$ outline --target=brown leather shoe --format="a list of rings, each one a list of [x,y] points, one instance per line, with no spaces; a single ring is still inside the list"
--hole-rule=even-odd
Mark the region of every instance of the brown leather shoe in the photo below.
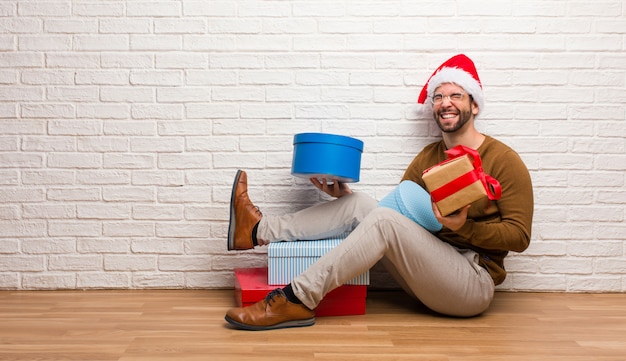
[[[247,189],[247,176],[246,171],[238,170],[234,181],[231,194],[230,211],[230,217],[227,246],[228,250],[244,250],[253,248],[254,244],[252,238],[252,232],[254,227],[262,217],[262,215],[258,208],[249,200]]]
[[[288,301],[282,289],[278,288],[269,293],[264,299],[250,306],[230,309],[225,316],[225,320],[239,329],[257,331],[283,328],[311,326],[315,323],[314,312],[302,304],[298,304]]]

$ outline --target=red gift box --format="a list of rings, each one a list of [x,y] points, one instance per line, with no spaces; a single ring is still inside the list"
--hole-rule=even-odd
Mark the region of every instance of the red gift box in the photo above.
[[[315,310],[316,316],[322,317],[327,316],[362,315],[366,313],[366,303],[367,285],[342,285],[327,294]],[[268,270],[266,266],[262,268],[243,268],[235,269],[235,298],[236,302],[239,307],[251,305],[265,298],[269,292],[283,286],[268,285]]]
[[[446,216],[467,205],[487,196],[489,200],[498,200],[501,195],[501,188],[499,182],[483,172],[481,159],[478,152],[473,149],[460,145],[446,151],[448,159],[424,171],[422,178],[431,196],[442,216]]]

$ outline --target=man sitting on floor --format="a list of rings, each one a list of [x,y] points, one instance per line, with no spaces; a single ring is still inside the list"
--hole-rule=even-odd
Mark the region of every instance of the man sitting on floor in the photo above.
[[[229,309],[224,319],[239,329],[263,330],[314,325],[315,308],[326,294],[381,261],[405,291],[436,312],[454,316],[475,316],[485,311],[493,300],[495,286],[503,282],[506,276],[503,261],[509,251],[521,252],[529,246],[533,211],[533,193],[529,172],[517,153],[501,142],[476,130],[474,122],[485,106],[481,84],[473,62],[465,55],[457,55],[444,63],[436,70],[422,90],[418,102],[432,110],[432,116],[442,133],[442,140],[426,146],[414,159],[405,172],[401,180],[411,180],[425,188],[422,172],[446,159],[446,150],[461,145],[477,150],[481,158],[484,171],[498,180],[502,188],[502,196],[498,201],[480,200],[444,218],[434,203],[431,208],[444,229],[434,234],[392,209],[377,206],[377,201],[366,194],[352,191],[347,184],[336,181],[328,185],[325,179],[310,179],[315,186],[336,199],[290,214],[279,216],[263,215],[248,197],[246,172],[237,172],[232,191],[228,246],[229,250],[242,250],[276,241],[311,240],[326,238],[349,232],[349,236],[338,246],[327,253],[285,287],[270,292],[265,299],[249,307]]]

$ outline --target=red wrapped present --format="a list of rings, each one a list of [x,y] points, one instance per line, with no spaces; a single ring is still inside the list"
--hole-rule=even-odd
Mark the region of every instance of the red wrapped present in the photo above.
[[[477,151],[471,148],[460,145],[446,151],[448,159],[424,171],[423,176],[424,182],[440,212],[444,216],[451,214],[463,207],[486,196],[490,200],[498,200],[501,195],[501,188],[499,182],[483,172],[481,159]]]
[[[366,303],[367,285],[342,285],[326,295],[315,310],[316,315],[321,317],[328,316],[358,315],[362,315],[366,313]],[[235,269],[235,299],[238,306],[249,306],[263,299],[268,293],[274,289],[283,286],[268,285],[268,270],[265,266],[264,268],[245,268]]]

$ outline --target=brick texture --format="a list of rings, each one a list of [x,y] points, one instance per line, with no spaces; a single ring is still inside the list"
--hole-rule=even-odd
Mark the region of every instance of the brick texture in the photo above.
[[[350,135],[365,140],[361,181],[352,187],[380,199],[399,181],[405,167],[422,147],[437,138],[437,130],[420,112],[415,98],[432,70],[451,55],[464,52],[476,61],[485,89],[487,105],[477,124],[480,130],[499,138],[517,149],[530,169],[535,187],[536,211],[531,247],[523,254],[512,254],[507,263],[510,275],[500,289],[578,292],[626,292],[626,8],[623,1],[435,1],[195,1],[191,0],[104,2],[7,0],[0,3],[0,289],[181,288],[224,288],[233,286],[232,268],[262,266],[266,261],[265,249],[230,254],[225,250],[229,191],[236,168],[249,170],[251,198],[268,214],[295,210],[325,199],[306,182],[289,175],[294,133],[320,131]],[[373,280],[388,280],[373,273]]]

